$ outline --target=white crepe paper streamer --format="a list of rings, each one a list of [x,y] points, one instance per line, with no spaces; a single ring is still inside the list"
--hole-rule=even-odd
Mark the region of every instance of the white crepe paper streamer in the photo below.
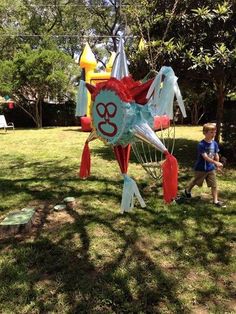
[[[121,213],[128,212],[132,210],[134,206],[134,197],[136,196],[142,208],[144,208],[147,206],[146,205],[140,193],[136,183],[133,179],[128,176],[129,175],[124,174],[124,182],[122,195],[121,208]]]

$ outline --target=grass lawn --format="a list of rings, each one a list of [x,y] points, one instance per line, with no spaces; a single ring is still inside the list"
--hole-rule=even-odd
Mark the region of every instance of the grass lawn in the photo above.
[[[19,130],[0,133],[1,152],[0,157],[0,220],[9,212],[28,206],[35,206],[38,210],[38,221],[30,234],[0,239],[0,313],[6,314],[19,313],[148,313],[236,313],[235,288],[235,246],[236,168],[228,164],[223,174],[218,175],[221,198],[227,201],[227,208],[217,208],[212,205],[207,188],[195,189],[193,193],[202,197],[180,205],[174,204],[168,206],[163,203],[161,183],[153,181],[132,157],[129,167],[129,175],[135,178],[148,208],[143,209],[137,204],[132,213],[119,214],[123,182],[111,149],[100,141],[91,142],[92,160],[92,176],[87,180],[80,180],[77,175],[83,144],[89,133],[78,132],[78,128],[68,127],[66,128],[47,128],[40,130]],[[191,169],[195,160],[196,143],[202,138],[201,127],[177,127],[175,153],[180,165],[179,186],[180,192],[191,177]],[[75,196],[77,204],[75,210],[52,211],[53,206],[59,203],[67,196]]]

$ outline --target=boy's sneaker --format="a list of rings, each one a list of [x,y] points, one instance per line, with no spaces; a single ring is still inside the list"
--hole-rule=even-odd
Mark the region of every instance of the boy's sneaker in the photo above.
[[[185,189],[183,194],[185,195],[183,196],[189,199],[192,197],[191,192],[187,192],[187,190]]]
[[[219,201],[213,204],[217,207],[226,208],[226,206],[223,202]]]

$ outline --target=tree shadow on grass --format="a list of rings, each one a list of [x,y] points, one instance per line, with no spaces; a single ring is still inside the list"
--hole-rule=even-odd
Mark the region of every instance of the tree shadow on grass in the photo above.
[[[189,140],[180,138],[175,140],[175,145],[174,154],[178,160],[181,166],[182,165],[193,167],[196,157],[196,154],[198,141]],[[115,157],[112,149],[111,146],[105,145],[104,143],[104,146],[100,147],[91,148],[92,154],[98,155],[103,159],[110,161],[115,159]],[[134,163],[138,163],[138,161],[133,152],[131,150],[130,162]],[[149,156],[148,151],[147,152],[147,156]]]
[[[68,128],[63,129],[63,132],[69,132],[67,131],[72,132],[77,132],[84,133],[86,135],[87,133],[87,137],[90,133],[91,132],[86,132],[82,131],[82,129],[78,126],[76,126],[72,128],[66,127]]]
[[[115,214],[111,211],[102,212],[87,202],[82,201],[80,210],[70,210],[66,211],[75,221],[71,224],[64,224],[55,234],[55,239],[47,237],[44,233],[33,242],[11,242],[10,245],[14,255],[14,260],[5,264],[0,273],[1,283],[8,286],[7,295],[3,290],[1,298],[7,301],[9,293],[13,298],[27,299],[27,303],[34,304],[40,312],[61,311],[73,313],[120,313],[124,312],[135,313],[161,313],[165,310],[175,313],[191,313],[191,305],[183,304],[180,295],[182,281],[192,272],[204,268],[204,275],[211,282],[211,287],[196,287],[196,297],[199,304],[205,304],[215,298],[216,294],[223,293],[216,287],[220,279],[216,267],[225,267],[230,263],[231,249],[230,242],[233,238],[233,234],[226,226],[221,216],[225,211],[221,209],[215,209],[204,203],[193,204],[165,207],[161,211],[150,205],[147,209],[126,215]],[[166,234],[166,240],[160,242],[157,247],[143,241],[143,235],[138,231],[141,226],[149,234]],[[163,257],[168,251],[172,258],[172,266],[163,266]],[[228,298],[232,297],[232,285],[227,285],[224,289],[224,293]],[[154,253],[158,255],[162,263],[152,257]],[[26,288],[20,292],[18,287],[23,283]],[[177,231],[182,235],[177,239],[173,236]],[[96,242],[99,248],[94,250]],[[61,295],[62,300],[57,299]]]
[[[181,138],[179,138],[175,140],[175,145],[174,154],[178,161],[180,165],[180,166],[189,167],[193,167],[194,164],[196,160],[197,154],[197,147],[198,141],[188,140]]]
[[[38,199],[55,201],[69,194],[79,199],[79,209],[66,211],[73,219],[74,223],[66,223],[59,227],[52,236],[43,229],[33,242],[12,240],[0,245],[1,254],[9,256],[2,265],[0,272],[0,281],[3,287],[0,291],[0,299],[5,309],[14,311],[16,304],[13,300],[17,300],[19,313],[27,303],[31,308],[27,311],[45,313],[53,311],[63,313],[159,313],[169,312],[176,313],[191,313],[193,305],[191,300],[184,304],[180,294],[186,291],[193,294],[191,285],[195,285],[194,301],[208,309],[211,302],[222,312],[231,310],[221,299],[233,299],[233,290],[230,278],[226,277],[227,284],[221,287],[224,270],[231,263],[233,232],[225,221],[227,213],[232,216],[232,209],[217,209],[201,200],[191,203],[173,206],[164,206],[154,191],[144,193],[148,197],[147,209],[124,215],[114,213],[113,208],[106,208],[107,201],[112,200],[113,205],[119,203],[120,195],[116,190],[121,181],[92,177],[88,183],[68,175],[68,168],[56,161],[44,164],[38,163],[26,163],[26,167],[35,169],[31,178],[10,180],[2,179],[0,183],[6,193],[16,194],[22,192]],[[92,199],[101,201],[100,207],[92,204]],[[179,151],[179,157],[185,162],[183,151]],[[165,259],[172,261],[165,266]],[[153,238],[163,239],[156,243]],[[32,184],[40,180],[40,185]],[[98,189],[96,183],[103,184]],[[228,195],[235,198],[235,193]],[[20,166],[21,161],[13,167]],[[145,230],[145,236],[140,230]],[[197,273],[195,278],[193,272]]]
[[[18,198],[23,193],[25,199],[41,201],[43,202],[46,200],[54,204],[55,205],[63,201],[64,198],[68,196],[72,196],[79,199],[81,196],[91,201],[91,195],[94,199],[99,198],[104,200],[111,197],[116,199],[121,197],[114,191],[121,185],[119,181],[115,181],[104,178],[100,178],[94,177],[90,178],[89,182],[74,178],[63,179],[63,182],[59,183],[57,178],[46,179],[35,177],[28,179],[18,179],[12,180],[4,179],[0,179],[0,185],[2,185],[1,194],[5,197],[13,198],[9,208],[0,205],[0,211],[4,212],[6,209],[10,209],[17,205],[20,199],[16,199],[14,204],[14,195],[18,195]],[[103,189],[98,189],[97,186],[98,183],[103,185]],[[85,186],[90,187],[86,190]]]
[[[36,304],[40,311],[45,312],[58,309],[58,301],[56,295],[64,294],[69,305],[70,313],[82,313],[139,312],[153,313],[153,307],[163,300],[172,305],[180,314],[184,311],[175,291],[175,283],[171,276],[164,274],[161,268],[152,261],[146,252],[139,247],[139,236],[135,230],[136,222],[134,225],[131,216],[129,218],[132,228],[128,230],[119,229],[115,228],[116,221],[119,217],[115,216],[109,221],[95,214],[81,214],[76,211],[72,210],[68,212],[75,220],[73,225],[64,227],[64,235],[56,244],[43,236],[33,243],[15,243],[11,245],[15,253],[15,263],[6,265],[0,274],[3,283],[8,282],[8,288],[12,297],[18,296],[17,285],[21,283],[23,278],[18,274],[24,272],[30,273],[25,279],[25,283],[28,287],[27,291],[24,291],[27,296],[28,300]],[[89,234],[88,227],[94,223],[98,226],[107,228],[112,237],[121,240],[118,251],[113,253],[113,259],[104,260],[101,267],[96,267],[91,256],[91,240],[94,241]],[[50,298],[47,298],[47,293],[39,293],[38,288],[41,283],[42,287],[46,282],[50,282],[50,288],[53,292]],[[79,248],[67,245],[75,235],[79,235],[81,243]],[[137,281],[135,294],[129,283],[132,279]],[[153,282],[146,282],[145,276],[154,277]],[[124,266],[125,272],[125,278],[117,273],[122,270]],[[151,286],[155,283],[156,287]]]
[[[99,192],[98,185],[102,185],[103,189],[101,193],[107,194],[107,197],[111,196],[112,191],[109,187],[113,186],[113,191],[120,183],[120,181],[116,181],[106,177],[98,178],[92,175],[89,179],[89,181],[81,180],[76,174],[77,166],[71,167],[65,164],[66,158],[59,160],[40,162],[31,162],[18,157],[6,171],[7,176],[4,177],[4,167],[2,170],[2,176],[0,179],[0,196],[11,200],[7,208],[0,202],[0,212],[4,212],[5,210],[14,209],[15,206],[19,206],[20,199],[31,200],[46,201],[56,203],[61,202],[67,195],[79,198],[81,194],[91,196],[91,194]],[[9,171],[13,174],[12,178],[9,178]],[[24,172],[27,172],[27,178],[24,177]],[[114,197],[118,195],[114,193]],[[21,204],[25,206],[27,204]]]

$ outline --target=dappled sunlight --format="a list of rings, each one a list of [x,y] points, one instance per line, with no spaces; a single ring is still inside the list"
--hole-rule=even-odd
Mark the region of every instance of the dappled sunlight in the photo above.
[[[233,287],[231,271],[235,237],[231,218],[235,215],[235,189],[230,177],[235,177],[234,171],[230,169],[227,176],[219,176],[222,197],[228,199],[228,208],[216,208],[210,202],[208,189],[195,190],[193,200],[177,204],[167,205],[163,203],[161,184],[148,178],[144,170],[133,161],[130,166],[130,171],[138,178],[137,183],[148,207],[142,209],[137,202],[130,213],[120,214],[120,205],[123,182],[115,162],[101,146],[94,150],[95,163],[92,176],[86,180],[79,179],[76,175],[79,164],[79,153],[67,146],[66,157],[61,153],[52,154],[44,152],[44,142],[40,148],[44,157],[40,159],[19,153],[15,159],[7,152],[0,158],[5,161],[0,179],[2,200],[0,209],[2,217],[8,211],[30,205],[37,207],[36,220],[31,233],[0,239],[0,277],[1,281],[0,296],[3,311],[14,311],[15,303],[11,300],[18,299],[21,313],[45,312],[102,313],[128,312],[133,313],[195,313],[209,309],[225,312],[233,312]],[[188,147],[195,147],[195,140],[180,138],[177,142],[176,151],[180,164],[180,183],[179,190],[181,191],[191,176],[192,157]],[[75,208],[55,211],[54,206],[61,203],[66,196],[74,196],[76,203]],[[56,131],[69,134],[73,137],[78,133],[63,128]],[[56,137],[60,140],[60,133]]]

